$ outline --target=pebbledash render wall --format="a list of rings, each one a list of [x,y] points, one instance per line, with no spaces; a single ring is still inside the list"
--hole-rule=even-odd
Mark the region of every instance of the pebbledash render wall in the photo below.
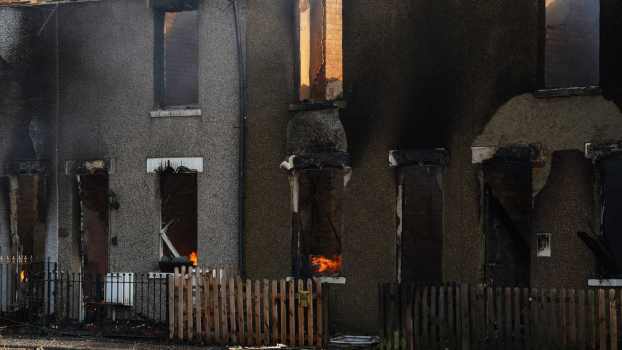
[[[146,172],[146,159],[150,157],[203,157],[205,172],[198,174],[198,246],[199,264],[206,266],[217,266],[235,269],[238,265],[238,144],[239,118],[238,59],[233,8],[228,0],[199,1],[199,104],[203,115],[194,117],[151,118],[150,113],[154,108],[154,13],[145,0],[107,0],[105,1],[61,5],[57,12],[59,27],[60,133],[59,137],[60,225],[58,233],[61,249],[59,258],[62,268],[76,271],[79,267],[79,237],[74,177],[65,173],[65,162],[70,160],[111,159],[113,166],[109,177],[110,188],[118,198],[120,209],[110,211],[110,238],[116,238],[117,244],[109,247],[109,271],[158,271],[160,216],[157,176]]]

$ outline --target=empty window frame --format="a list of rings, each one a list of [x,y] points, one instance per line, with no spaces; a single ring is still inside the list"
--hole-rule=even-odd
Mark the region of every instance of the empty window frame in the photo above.
[[[399,167],[399,176],[397,209],[400,222],[398,229],[398,277],[401,282],[424,282],[429,283],[442,282],[443,214],[442,168],[438,166],[426,166],[413,165]]]
[[[496,157],[483,163],[483,209],[485,240],[485,278],[487,283],[502,286],[528,286],[530,281],[530,260],[529,239],[531,232],[531,225],[530,218],[532,207],[532,166],[529,158]]]
[[[339,99],[342,95],[343,85],[342,30],[342,0],[298,0],[298,30],[300,78],[299,91],[299,97],[301,101],[310,100],[318,101]]]
[[[107,171],[103,169],[98,169],[91,173],[87,174],[76,175],[77,186],[80,210],[81,254],[84,262],[83,271],[88,274],[97,275],[105,275],[108,271],[109,224],[109,177]]]
[[[621,232],[622,224],[622,187],[622,153],[615,153],[598,161],[600,176],[601,229],[603,235],[604,245],[607,252],[611,257],[606,264],[601,263],[603,269],[608,277],[619,277],[622,273],[622,236]]]
[[[198,23],[199,15],[196,9],[180,11],[156,11],[155,75],[156,83],[156,103],[158,108],[172,108],[195,107],[198,103],[198,58],[199,54],[198,35]]]
[[[160,184],[162,233],[162,255],[170,259],[177,258],[179,262],[196,265],[198,261],[197,236],[197,173],[184,167],[174,168],[168,166],[159,172]]]
[[[599,32],[600,0],[545,0],[545,43],[544,47],[545,65],[545,88],[557,88],[594,86],[599,84]]]

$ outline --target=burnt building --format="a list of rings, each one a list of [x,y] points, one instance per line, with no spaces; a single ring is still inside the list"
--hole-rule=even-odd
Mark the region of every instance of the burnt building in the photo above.
[[[59,262],[61,269],[98,273],[167,271],[175,261],[236,270],[251,278],[317,277],[330,286],[330,327],[333,332],[378,333],[377,284],[390,281],[488,283],[493,285],[578,288],[589,283],[605,283],[618,275],[617,200],[622,98],[621,44],[616,36],[622,29],[622,6],[615,0],[506,0],[490,2],[402,0],[154,0],[12,1],[0,1],[0,104],[0,255],[30,255]]]

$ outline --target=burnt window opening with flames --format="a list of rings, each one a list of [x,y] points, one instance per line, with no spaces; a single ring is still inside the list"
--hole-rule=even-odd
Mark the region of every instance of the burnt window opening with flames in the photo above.
[[[198,103],[198,62],[199,58],[198,31],[198,12],[195,6],[189,6],[156,11],[156,42],[155,53],[156,103],[159,108],[173,108],[196,107]]]
[[[561,88],[599,86],[599,81],[600,19],[600,0],[546,0],[545,4],[544,69],[545,88]]]
[[[301,172],[298,177],[299,193],[299,211],[294,219],[294,232],[299,235],[293,240],[297,246],[295,260],[295,274],[300,277],[317,277],[322,276],[331,277],[340,275],[342,264],[342,210],[343,176],[340,169],[307,169]]]
[[[162,225],[160,234],[162,239],[162,257],[160,261],[161,271],[170,272],[177,266],[196,266],[198,262],[197,235],[197,172],[184,167],[173,168],[169,165],[159,171],[160,192],[161,200],[161,219]]]
[[[342,31],[342,0],[298,0],[297,14],[298,24],[298,51],[300,72],[299,97],[300,101],[315,101],[334,100],[342,97],[343,85]]]

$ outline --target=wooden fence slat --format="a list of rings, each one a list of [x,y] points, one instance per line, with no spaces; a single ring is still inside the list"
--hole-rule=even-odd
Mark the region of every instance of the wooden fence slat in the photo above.
[[[618,343],[618,333],[617,314],[617,310],[616,291],[613,289],[609,289],[609,321],[610,321],[609,325],[610,349],[613,350],[617,350],[619,346]]]
[[[183,303],[184,297],[183,288],[184,286],[182,278],[183,278],[181,270],[175,269],[176,285],[177,293],[178,297],[177,312],[178,318],[177,322],[178,330],[178,338],[183,340],[184,338],[184,301]]]
[[[584,350],[586,346],[585,338],[586,332],[585,317],[586,319],[585,310],[585,290],[579,290],[577,294],[577,344],[578,344],[577,348]]]
[[[530,339],[529,332],[531,323],[530,304],[529,300],[530,296],[529,289],[527,288],[522,288],[521,293],[521,318],[522,324],[521,328],[522,342],[522,349],[529,349],[530,345],[529,341]]]
[[[415,349],[421,349],[421,343],[420,339],[421,335],[420,325],[421,315],[421,289],[418,287],[413,285],[414,290],[413,291],[413,331],[412,329],[413,337],[413,345]]]
[[[538,349],[538,337],[537,333],[539,326],[541,323],[539,319],[539,301],[538,290],[534,288],[529,291],[529,308],[530,320],[529,327],[527,331],[528,337],[528,350],[534,350]]]
[[[577,315],[578,311],[577,300],[577,294],[575,289],[572,288],[568,290],[568,314],[569,320],[568,318],[569,326],[568,324],[569,330],[569,343],[571,347],[576,348],[578,347],[577,338],[578,327],[577,326]]]
[[[243,345],[246,341],[244,323],[244,285],[242,280],[240,276],[237,276],[235,284],[236,284],[236,318],[238,334],[239,343]]]
[[[421,307],[422,317],[421,316],[422,324],[422,329],[421,336],[423,348],[431,348],[431,341],[429,329],[429,320],[430,308],[428,302],[429,293],[429,289],[427,286],[422,289]]]
[[[213,300],[212,281],[210,272],[206,272],[203,276],[203,281],[205,288],[204,300],[205,314],[206,315],[205,320],[206,338],[208,343],[211,344],[215,343],[213,336],[212,327],[214,323],[213,306]]]
[[[193,295],[192,276],[192,272],[191,268],[188,268],[187,271],[185,269],[183,279],[186,296],[185,295],[186,301],[186,314],[185,318],[187,322],[186,326],[187,328],[187,336],[186,340],[192,340],[194,336],[193,321]]]
[[[280,341],[285,344],[288,342],[287,335],[287,320],[286,305],[287,295],[286,280],[280,280],[279,287],[279,300],[280,322]]]
[[[504,314],[505,338],[504,342],[506,347],[511,348],[513,345],[513,340],[512,335],[513,337],[512,326],[512,301],[511,288],[507,287],[504,290]]]
[[[227,291],[227,275],[225,270],[220,269],[220,277],[218,280],[220,296],[220,300],[219,301],[220,305],[221,337],[221,344],[224,345],[228,344],[230,335],[229,331],[228,312],[227,302],[228,298]]]
[[[263,342],[266,346],[271,344],[270,341],[270,289],[269,282],[266,278],[263,283],[263,315]]]
[[[447,299],[448,303],[447,308],[447,317],[449,337],[448,342],[448,348],[453,349],[456,347],[456,336],[455,338],[456,330],[455,303],[455,299],[454,288],[450,285],[447,289]],[[417,319],[415,319],[415,329],[417,324]],[[415,318],[418,318],[416,311],[415,313]]]
[[[607,328],[606,319],[605,290],[603,289],[598,289],[598,318],[599,340],[599,350],[607,350]]]
[[[295,284],[294,280],[288,281],[288,310],[289,332],[289,346],[296,346],[296,326],[295,313],[296,315],[295,308]]]
[[[175,313],[175,279],[174,275],[169,275],[167,278],[167,283],[168,283],[167,287],[168,299],[168,311],[169,333],[169,338],[172,339],[175,337],[175,318],[176,320]]]
[[[236,306],[235,279],[232,277],[230,277],[228,282],[228,311],[229,319],[230,337],[232,344],[237,344],[239,339],[238,335],[236,310]]]
[[[202,339],[204,334],[202,321],[203,315],[203,309],[202,305],[203,297],[203,289],[200,270],[196,268],[194,276],[196,283],[196,294],[195,299],[196,301],[195,306],[196,328],[196,336],[198,339]]]
[[[313,283],[311,279],[307,279],[307,290],[309,294],[307,298],[307,341],[306,345],[311,346],[315,345],[314,332],[314,322],[313,299]]]
[[[469,296],[468,303],[470,311],[469,319],[470,329],[470,346],[474,349],[478,349],[479,337],[478,321],[477,292],[477,286],[473,285],[468,287],[469,291]]]
[[[278,294],[277,281],[273,280],[271,283],[271,303],[270,303],[272,318],[271,322],[272,332],[272,340],[275,345],[280,341],[279,336],[278,301],[277,302]]]
[[[254,315],[255,337],[255,346],[259,346],[263,345],[261,333],[262,326],[261,311],[261,282],[257,279],[254,284]]]
[[[589,328],[588,332],[590,349],[595,350],[597,349],[597,332],[598,326],[597,324],[598,320],[596,308],[596,302],[595,300],[596,296],[594,290],[590,289],[588,292],[588,322]]]
[[[220,298],[221,293],[220,290],[220,283],[219,281],[220,275],[218,271],[215,271],[216,275],[211,277],[212,291],[212,296],[214,315],[213,313],[214,327],[214,342],[221,344],[222,342],[221,321]]]
[[[521,331],[521,323],[520,316],[521,318],[520,295],[520,288],[516,287],[513,290],[512,300],[514,304],[513,308],[514,312],[514,320],[513,324],[514,332],[514,349],[520,349],[522,344]]]
[[[462,349],[466,350],[470,349],[470,334],[469,311],[468,299],[469,291],[469,284],[465,284],[461,286],[461,308],[462,316],[461,314],[462,334]]]
[[[304,293],[303,280],[299,279],[297,282],[297,289],[298,293],[297,304],[297,309],[298,315],[297,313],[298,333],[298,339],[297,346],[303,346],[304,344],[305,334],[304,330],[305,326],[304,317],[303,297]]]
[[[246,313],[246,342],[247,346],[256,345],[254,342],[255,337],[253,317],[253,306],[252,283],[250,279],[246,279],[245,286]]]
[[[316,346],[319,348],[325,346],[324,336],[326,336],[324,327],[325,321],[323,317],[325,317],[323,309],[324,305],[323,304],[323,297],[322,284],[318,279],[315,283],[316,291],[316,303],[317,325],[317,339]]]
[[[447,341],[447,336],[448,332],[447,327],[447,320],[445,315],[446,309],[446,290],[445,286],[440,286],[438,290],[438,326],[439,324],[438,330],[439,348],[447,348],[448,344]],[[412,338],[411,332],[407,332],[406,335],[407,339]],[[408,320],[411,328],[412,326],[412,320]],[[411,310],[411,306],[406,309]],[[407,349],[412,350],[410,346]]]
[[[561,319],[560,323],[561,327],[560,336],[560,340],[563,348],[567,348],[568,344],[568,332],[567,325],[568,327],[567,303],[566,301],[567,297],[567,293],[566,289],[560,289],[560,315]]]
[[[430,325],[429,334],[430,340],[429,344],[430,348],[438,348],[437,331],[438,320],[437,309],[437,289],[434,285],[430,289],[430,306],[429,310],[430,315],[429,319]]]

